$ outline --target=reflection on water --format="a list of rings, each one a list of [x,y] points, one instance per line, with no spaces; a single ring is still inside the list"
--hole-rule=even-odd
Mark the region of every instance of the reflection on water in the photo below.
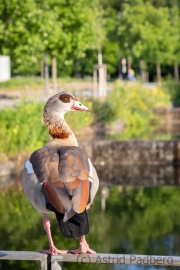
[[[109,194],[106,195],[106,211],[101,211],[101,201],[103,192],[99,191],[94,203],[89,211],[90,221],[90,232],[87,239],[91,247],[100,253],[136,254],[173,255],[175,256],[180,254],[180,212],[179,208],[180,202],[180,188],[167,186],[156,187],[113,186],[109,188]],[[42,225],[42,218],[35,209],[31,206],[18,186],[15,186],[8,189],[1,189],[0,198],[0,212],[1,216],[0,229],[1,240],[0,243],[0,250],[22,250],[37,251],[48,246],[47,238]],[[60,233],[54,216],[52,216],[52,232],[55,244],[61,249],[73,249],[77,248],[79,241],[64,238]],[[35,262],[1,261],[0,269],[40,269],[39,263]],[[146,270],[163,269],[167,267],[158,267],[127,265],[108,265],[90,265],[88,269],[110,269],[118,270],[120,269],[131,270],[148,269]],[[79,266],[72,263],[65,263],[63,269],[86,269],[86,265]],[[170,269],[176,269],[175,266]]]

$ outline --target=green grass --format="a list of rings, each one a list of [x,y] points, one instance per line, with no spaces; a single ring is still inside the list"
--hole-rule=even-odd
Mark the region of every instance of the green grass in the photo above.
[[[5,82],[1,82],[0,85],[0,90],[4,89],[9,90],[16,90],[20,88],[23,88],[27,86],[33,89],[35,89],[40,86],[43,85],[44,85],[44,80],[40,77],[35,77],[31,76],[33,77],[15,77],[10,80]]]
[[[57,79],[58,82],[89,82],[90,80],[90,82],[94,79],[92,77],[82,78],[84,79],[80,78],[77,78],[66,76],[62,77]]]
[[[9,81],[3,82],[0,83],[0,90],[5,90],[9,91],[14,90],[24,90],[25,87],[27,87],[33,90],[35,90],[41,86],[45,87],[44,86],[44,79],[40,77],[35,76],[25,77],[17,76],[19,77],[12,77]],[[57,80],[59,84],[63,83],[80,82],[85,82],[92,81],[92,79],[90,78],[83,79],[79,78],[75,78],[65,77],[63,78],[58,78]],[[50,84],[52,84],[52,78],[50,78],[49,81]]]

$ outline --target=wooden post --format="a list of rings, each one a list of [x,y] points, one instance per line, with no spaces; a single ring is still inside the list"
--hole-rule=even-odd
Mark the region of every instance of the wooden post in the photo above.
[[[53,93],[56,94],[57,92],[57,64],[56,57],[53,57],[52,62],[52,73],[53,87]]]
[[[103,94],[103,79],[104,81],[103,75],[102,62],[103,64],[102,59],[102,53],[100,49],[98,51],[98,63],[99,79],[99,87],[98,91],[99,89],[98,93],[99,91],[98,95],[100,98]]]
[[[98,92],[99,97],[103,97],[106,96],[107,92],[106,94],[107,88],[106,84],[107,78],[107,74],[106,74],[107,72],[105,66],[104,64],[103,66],[102,53],[100,49],[98,51],[98,62],[99,78],[99,94]]]
[[[101,66],[103,65],[99,66],[99,97],[105,96],[104,95],[104,77],[103,66]]]
[[[103,65],[104,69],[104,94],[106,97],[107,93],[107,66],[105,65]]]
[[[98,83],[97,78],[97,69],[98,68],[94,67],[93,74],[93,97],[97,97],[98,96],[97,91],[97,81]]]
[[[179,73],[178,62],[174,62],[174,74],[175,80],[178,84],[179,80]]]
[[[44,78],[44,60],[41,60],[41,78]]]
[[[161,67],[159,62],[157,62],[156,65],[157,79],[157,83],[160,84],[161,84]]]

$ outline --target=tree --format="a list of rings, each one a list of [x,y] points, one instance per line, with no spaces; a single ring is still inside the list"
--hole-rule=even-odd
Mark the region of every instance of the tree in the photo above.
[[[7,54],[11,56],[13,67],[13,72],[16,73],[38,72],[40,60],[45,52],[49,53],[52,56],[57,56],[63,62],[72,61],[73,56],[82,57],[85,50],[93,47],[96,37],[94,29],[96,28],[96,18],[98,11],[98,0],[92,0],[90,4],[88,0],[81,0],[77,1],[73,0],[68,1],[64,0],[59,1],[57,0],[42,1],[34,0],[21,1],[15,0],[1,0],[0,5],[0,54]]]
[[[106,4],[105,6],[104,0],[101,4],[100,13],[97,18],[97,23],[98,29],[95,29],[97,37],[97,41],[95,44],[95,48],[90,50],[85,51],[86,57],[79,59],[77,59],[78,64],[76,66],[76,72],[82,75],[85,74],[92,74],[93,66],[98,63],[97,54],[98,49],[102,49],[103,64],[104,62],[107,66],[107,70],[108,74],[116,75],[118,62],[118,46],[117,39],[114,38],[115,34],[116,34],[115,29],[115,25],[116,27],[118,22],[117,19],[117,14],[116,10],[110,7],[108,2],[106,7]]]
[[[173,34],[173,29],[171,24],[170,15],[170,10],[167,8],[162,8],[157,9],[148,2],[144,3],[143,0],[137,0],[130,4],[132,5],[127,4],[125,5],[120,24],[118,31],[120,45],[124,52],[128,55],[132,55],[138,59],[142,59],[148,62],[157,63],[158,65],[161,63],[171,63],[173,58],[174,48],[174,43],[176,39]]]
[[[36,4],[34,0],[23,1],[13,0],[2,0],[0,3],[0,54],[10,55],[13,69],[13,73],[17,73],[20,71],[26,73],[28,69],[29,73],[32,69],[37,71],[38,61],[44,49],[44,45],[41,40],[41,36],[38,34],[42,13],[42,11],[38,9]]]
[[[171,22],[174,39],[173,48],[174,49],[173,52],[174,70],[175,81],[178,82],[179,82],[179,72],[178,65],[180,61],[180,30],[179,32],[180,26],[180,13],[179,8],[175,7],[174,6],[171,10]]]

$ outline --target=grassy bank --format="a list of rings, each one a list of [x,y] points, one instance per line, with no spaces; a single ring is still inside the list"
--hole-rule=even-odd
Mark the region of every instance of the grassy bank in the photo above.
[[[24,92],[25,88],[27,88],[33,91],[40,88],[44,88],[45,81],[44,80],[42,77],[33,76],[25,77],[24,77],[19,76],[11,78],[9,81],[1,82],[0,85],[0,90],[4,90],[8,92],[10,91],[17,90]],[[58,77],[57,82],[59,86],[63,86],[64,84],[75,83],[80,83],[91,82],[92,80],[92,78],[83,79],[77,78],[63,77],[65,78],[59,78]],[[49,78],[49,84],[52,85],[52,78]]]
[[[87,126],[94,125],[98,123],[110,124],[118,119],[122,119],[126,125],[126,129],[122,138],[125,139],[141,138],[144,131],[148,129],[150,130],[157,122],[153,114],[152,109],[156,106],[166,106],[169,102],[170,98],[168,94],[160,88],[148,89],[143,89],[140,85],[136,84],[131,86],[127,85],[121,86],[118,81],[114,85],[114,89],[110,91],[105,101],[94,100],[85,98],[80,100],[91,109],[91,113],[74,112],[68,113],[65,118],[73,131],[78,131]],[[44,102],[23,101],[13,108],[4,108],[0,113],[1,124],[0,135],[0,159],[2,160],[12,156],[18,153],[28,152],[41,147],[51,139],[43,123],[42,117],[42,113]]]
[[[12,91],[13,90],[22,90],[22,91],[26,88],[24,87],[32,88],[30,89],[35,90],[41,86],[45,85],[44,84],[44,79],[40,77],[35,77],[31,76],[33,77],[15,77],[8,81],[2,82],[0,84],[0,90]]]

